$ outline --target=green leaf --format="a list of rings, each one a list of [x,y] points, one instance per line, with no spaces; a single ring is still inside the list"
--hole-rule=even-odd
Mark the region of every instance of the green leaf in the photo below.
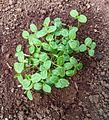
[[[56,88],[64,88],[69,86],[69,81],[65,79],[60,79],[55,85]]]
[[[48,92],[46,93],[51,93],[51,87],[47,84],[43,84],[43,91]]]
[[[65,70],[68,70],[72,68],[73,67],[71,63],[69,62],[65,63],[64,66]]]
[[[93,57],[94,55],[94,50],[92,49],[91,48],[88,52],[89,56]]]
[[[37,38],[35,34],[30,34],[29,39],[29,45],[33,45],[34,44],[33,41],[35,41]]]
[[[48,79],[47,79],[46,83],[50,85],[52,85],[58,82],[59,78],[55,75],[53,75]]]
[[[55,18],[54,20],[54,24],[57,28],[61,27],[62,23],[60,18]]]
[[[31,82],[28,80],[24,79],[21,84],[22,84],[24,89],[28,88]]]
[[[16,76],[20,84],[21,82],[22,84],[23,78],[24,77],[20,74],[19,74]]]
[[[35,24],[30,24],[30,29],[32,32],[36,32],[37,30],[37,28]]]
[[[54,39],[52,34],[50,34],[46,36],[46,40],[49,41],[55,40]]]
[[[47,51],[51,51],[51,49],[50,45],[46,43],[42,43],[43,49]]]
[[[16,52],[20,52],[22,47],[20,43],[16,48]]]
[[[45,70],[41,71],[40,75],[41,73],[41,78],[44,79],[48,78],[47,77],[47,70]]]
[[[43,25],[43,26],[48,27],[50,23],[50,17],[46,17],[48,18],[45,18]]]
[[[70,12],[70,16],[76,18],[79,14],[77,10],[71,10]]]
[[[43,29],[37,32],[37,38],[39,38],[44,37],[47,33],[46,29],[43,28]]]
[[[74,66],[78,63],[76,58],[72,57],[70,59],[70,64],[71,62],[72,66]]]
[[[69,54],[65,54],[64,57],[64,61],[69,61],[70,59],[70,58]]]
[[[14,68],[17,73],[21,73],[24,69],[24,63],[19,63],[17,62],[14,64]]]
[[[85,44],[81,44],[79,47],[80,52],[84,52],[88,49],[87,48]]]
[[[27,92],[27,96],[29,100],[33,100],[32,92],[29,90]]]
[[[51,61],[50,60],[46,60],[48,61],[45,61],[43,65],[47,70],[50,69],[51,65]]]
[[[52,71],[53,75],[58,76],[59,76],[58,68],[57,68],[53,70]]]
[[[91,47],[91,49],[95,49],[96,47],[96,43],[94,42],[92,42]]]
[[[42,83],[35,83],[34,85],[34,89],[39,91],[40,90],[42,89]]]
[[[57,46],[56,42],[49,42],[51,48],[56,49],[57,49],[58,45]]]
[[[41,80],[41,75],[38,73],[34,73],[36,74],[31,75],[31,79],[33,83],[38,82]]]
[[[61,29],[60,34],[61,35],[64,37],[67,37],[68,35],[68,30],[66,29]]]
[[[83,68],[83,64],[82,63],[78,63],[76,66],[76,68],[78,71],[82,69]]]
[[[24,30],[22,33],[22,37],[25,39],[28,39],[29,37],[29,32]]]
[[[64,56],[62,55],[63,56],[59,56],[57,59],[57,64],[61,66],[62,65],[64,64]]]
[[[89,37],[88,36],[85,40],[85,45],[89,47],[91,45],[92,41],[93,40]]]
[[[42,42],[38,39],[35,39],[32,41],[35,46],[41,46]]]
[[[66,71],[66,73],[67,76],[72,76],[76,74],[76,71],[74,70],[70,70]]]
[[[70,39],[74,40],[76,37],[76,33],[78,30],[78,28],[76,27],[72,27],[69,31],[69,39]]]
[[[47,31],[48,33],[52,33],[52,32],[56,31],[56,26],[49,26],[48,30]]]
[[[60,76],[63,77],[65,76],[65,71],[64,67],[58,67],[57,69],[58,71]]]
[[[86,16],[81,14],[82,15],[78,16],[78,21],[82,23],[86,23],[87,21],[87,17]]]
[[[39,53],[34,53],[34,58],[39,58]]]
[[[18,61],[20,62],[24,62],[24,55],[23,51],[22,51],[18,53]]]
[[[34,59],[33,57],[32,61],[34,63],[32,63],[34,67],[35,65],[35,67],[39,65],[40,61],[38,59]]]
[[[35,46],[33,45],[31,46],[30,46],[29,50],[30,54],[33,54],[35,51]]]
[[[39,70],[42,71],[46,70],[44,66],[42,65],[40,65]]]
[[[47,54],[47,53],[42,52],[40,55],[40,61],[44,62],[49,58]]]
[[[66,45],[68,41],[66,40],[68,39],[62,39],[62,42],[65,46]]]
[[[63,44],[59,44],[58,47],[59,52],[60,51],[64,51],[65,50],[65,46]]]
[[[69,40],[69,42],[68,42],[70,47],[73,49],[75,49],[77,46],[77,41],[73,40]]]

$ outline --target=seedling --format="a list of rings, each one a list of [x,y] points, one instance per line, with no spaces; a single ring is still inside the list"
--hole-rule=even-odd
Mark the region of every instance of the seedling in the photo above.
[[[90,57],[94,56],[94,50],[96,46],[96,43],[92,41],[91,37],[87,37],[84,42],[85,43],[80,43],[80,42],[77,38],[77,33],[79,28],[75,26],[66,26],[68,27],[63,26],[63,23],[62,23],[60,18],[56,18],[52,21],[48,16],[44,21],[41,29],[39,31],[35,24],[30,24],[30,28],[29,32],[24,30],[22,33],[22,37],[26,40],[28,44],[29,54],[24,54],[21,44],[16,47],[16,52],[15,56],[17,57],[18,61],[14,64],[14,68],[16,73],[16,76],[18,80],[22,86],[28,98],[31,100],[33,99],[32,92],[33,89],[37,91],[43,91],[47,93],[51,93],[52,87],[56,86],[55,87],[60,89],[63,88],[68,87],[70,83],[69,82],[68,77],[74,76],[77,72],[83,68],[83,64],[79,60],[74,57],[75,54],[87,52]],[[86,23],[88,18],[84,15],[79,14],[77,10],[71,10],[70,15],[79,22],[82,23]]]

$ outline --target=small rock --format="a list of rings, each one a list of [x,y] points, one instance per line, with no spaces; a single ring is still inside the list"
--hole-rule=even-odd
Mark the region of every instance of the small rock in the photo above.
[[[9,0],[9,5],[12,5],[13,3],[13,1],[11,0]]]
[[[105,74],[104,70],[102,73],[101,71],[101,75],[104,76]]]
[[[7,118],[3,119],[6,120],[10,120]]]

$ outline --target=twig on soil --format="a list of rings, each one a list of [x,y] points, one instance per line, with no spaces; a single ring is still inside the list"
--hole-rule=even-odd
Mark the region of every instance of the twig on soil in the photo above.
[[[74,82],[75,87],[78,92],[78,87],[76,82]]]
[[[8,62],[6,63],[9,68],[9,69],[13,69],[12,68],[9,64]]]

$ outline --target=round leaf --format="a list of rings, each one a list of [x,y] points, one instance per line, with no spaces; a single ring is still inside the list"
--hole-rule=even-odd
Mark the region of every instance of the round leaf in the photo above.
[[[95,49],[96,47],[96,43],[94,42],[92,42],[91,47],[91,49]]]
[[[68,70],[72,68],[72,64],[69,62],[65,63],[64,66],[65,70]]]
[[[60,76],[63,77],[65,76],[65,71],[64,67],[58,67],[57,69]]]
[[[46,79],[47,77],[47,70],[43,70],[42,72],[41,70],[41,77],[42,79]]]
[[[39,91],[40,90],[42,89],[42,83],[35,83],[34,85],[34,89]]]
[[[92,49],[91,48],[88,52],[89,56],[93,57],[94,55],[94,50]]]
[[[52,85],[56,83],[57,83],[59,78],[55,75],[53,75],[48,79],[47,79],[46,83],[50,85]]]
[[[28,31],[24,31],[22,32],[22,36],[24,39],[28,39],[29,37],[29,32]]]
[[[49,42],[51,48],[56,49],[57,49],[58,45],[57,46],[56,42]]]
[[[43,65],[47,70],[50,69],[51,65],[51,61],[50,60],[46,60],[48,61],[45,61]]]
[[[20,52],[22,47],[21,44],[16,47],[16,52]]]
[[[84,52],[88,49],[87,48],[85,44],[81,44],[79,47],[80,52]]]
[[[37,38],[39,38],[44,37],[47,33],[47,32],[43,27],[43,29],[37,32]]]
[[[55,18],[54,20],[54,24],[57,28],[61,27],[62,23],[60,18]]]
[[[70,70],[66,71],[66,73],[67,76],[71,76],[75,75],[76,71],[74,70]]]
[[[41,75],[38,73],[36,73],[32,75],[31,78],[31,79],[33,83],[38,82],[41,80]]]
[[[60,32],[60,33],[63,37],[67,37],[68,35],[68,30],[66,29],[62,29]]]
[[[73,40],[69,40],[69,42],[68,42],[70,47],[73,49],[75,49],[77,46],[77,41]]]
[[[70,39],[74,40],[76,37],[76,33],[78,30],[78,28],[76,27],[72,27],[69,31],[69,39]]]
[[[56,31],[56,26],[49,26],[48,30],[47,31],[48,33],[52,33],[52,32]]]
[[[40,61],[44,62],[45,61],[49,58],[47,54],[47,53],[42,52],[40,55]]]
[[[24,69],[24,63],[19,63],[17,62],[14,64],[14,68],[17,73],[21,73]]]
[[[30,29],[32,32],[36,32],[37,30],[37,28],[35,24],[30,24]]]
[[[58,88],[64,88],[69,86],[69,84],[68,80],[64,79],[61,79],[54,85]]]
[[[51,93],[51,87],[47,84],[43,84],[43,91],[48,92],[46,93]]]
[[[78,60],[73,57],[70,58],[70,62],[74,67],[78,62],[76,61]]]
[[[33,100],[33,98],[32,94],[30,90],[27,91],[27,97],[30,99],[28,100]]]
[[[29,50],[30,54],[33,54],[35,51],[35,46],[33,45],[31,46],[30,46]]]
[[[50,45],[46,43],[42,43],[43,49],[47,51],[50,51],[51,50]]]
[[[22,51],[18,53],[18,61],[20,62],[24,62],[24,55],[23,51]]]
[[[90,46],[92,42],[92,39],[89,37],[88,36],[85,40],[85,44],[86,46]]]
[[[23,80],[21,84],[22,84],[24,89],[28,88],[31,82],[30,81],[25,79],[26,80]]]
[[[77,71],[78,70],[81,70],[83,68],[83,64],[82,63],[78,63],[76,66]]]
[[[48,18],[45,18],[43,25],[46,27],[48,27],[50,22],[50,17],[46,17]]]
[[[54,40],[53,37],[52,33],[51,35],[50,33],[46,38],[47,41],[51,41]]]
[[[71,10],[70,12],[70,16],[76,18],[79,14],[77,10]]]
[[[86,23],[87,21],[87,17],[85,15],[82,15],[78,16],[78,21],[82,23]]]
[[[64,56],[61,56],[57,58],[57,64],[59,65],[63,65],[64,63]]]

